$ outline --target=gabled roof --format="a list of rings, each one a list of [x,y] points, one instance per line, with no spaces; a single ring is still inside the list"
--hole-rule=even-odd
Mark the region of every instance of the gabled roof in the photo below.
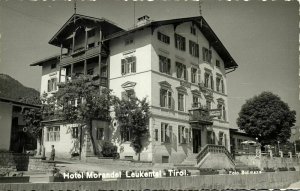
[[[152,31],[156,28],[160,26],[172,24],[176,27],[178,25],[185,22],[193,22],[199,29],[203,34],[210,44],[216,51],[222,59],[223,60],[225,65],[225,69],[227,69],[236,68],[238,65],[229,53],[225,47],[211,28],[202,16],[195,16],[197,17],[192,17],[173,19],[169,20],[153,21],[149,21],[147,24],[130,29],[126,31],[121,31],[117,33],[111,35],[104,39],[104,41],[111,40],[128,34],[149,27],[151,27]]]
[[[123,29],[114,23],[104,18],[98,18],[77,14],[73,14],[68,20],[52,38],[50,39],[49,44],[51,44],[56,46],[60,46],[61,42],[61,40],[71,35],[75,29],[79,26],[83,25],[100,26],[104,29],[103,32],[104,36],[115,33],[120,31],[124,31]]]

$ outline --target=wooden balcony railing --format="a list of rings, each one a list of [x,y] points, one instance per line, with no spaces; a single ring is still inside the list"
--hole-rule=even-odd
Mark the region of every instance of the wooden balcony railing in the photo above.
[[[75,52],[71,54],[63,56],[61,60],[60,65],[62,66],[73,63],[79,62],[89,58],[91,58],[95,56],[99,55],[99,46],[97,46],[86,50],[82,49]],[[109,54],[106,51],[102,49],[101,54],[101,55],[106,56]]]
[[[196,158],[197,160],[197,164],[199,164],[204,157],[209,153],[224,153],[229,159],[232,163],[232,164],[236,164],[234,162],[234,160],[232,156],[229,152],[224,146],[218,145],[206,144],[208,145],[205,145],[203,149],[199,152]]]

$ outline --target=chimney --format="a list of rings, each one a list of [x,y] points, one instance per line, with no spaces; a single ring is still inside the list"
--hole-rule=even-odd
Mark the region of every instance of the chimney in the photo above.
[[[137,24],[135,25],[140,26],[150,23],[150,17],[148,15],[144,15],[144,16],[138,18],[137,20]]]

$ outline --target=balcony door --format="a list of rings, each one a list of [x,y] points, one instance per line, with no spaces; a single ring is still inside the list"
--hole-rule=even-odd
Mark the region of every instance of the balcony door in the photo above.
[[[201,131],[202,130],[193,128],[192,130],[193,146],[193,153],[197,153],[200,152],[201,142]]]

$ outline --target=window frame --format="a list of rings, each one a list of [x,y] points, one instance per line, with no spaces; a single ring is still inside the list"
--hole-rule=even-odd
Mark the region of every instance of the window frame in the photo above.
[[[199,58],[199,44],[193,41],[189,40],[189,51],[191,55],[197,58]]]
[[[175,62],[176,68],[176,77],[183,80],[188,81],[188,74],[186,65],[180,62],[175,61],[177,62]]]
[[[186,41],[185,37],[182,36],[176,33],[174,33],[175,44],[175,48],[179,50],[184,51],[186,50],[186,44],[185,40]]]
[[[135,73],[136,73],[136,56],[128,56],[130,57],[126,57],[122,59],[121,60],[121,74],[124,75]]]
[[[60,126],[50,126],[46,128],[47,132],[46,133],[46,141],[49,142],[59,142],[60,140]]]
[[[178,105],[178,111],[183,111],[184,113],[185,109],[185,94],[181,92],[178,92],[177,97],[178,95],[178,103],[177,101]]]
[[[170,58],[160,55],[159,56],[159,72],[164,73],[170,75],[171,75],[171,62]]]
[[[165,108],[172,109],[172,92],[167,88],[161,87],[160,90],[160,107]],[[162,95],[163,90],[166,94],[164,94]],[[164,102],[161,101],[164,100]]]
[[[169,36],[164,34],[159,31],[157,33],[157,39],[162,42],[166,44],[170,44],[170,37]]]

